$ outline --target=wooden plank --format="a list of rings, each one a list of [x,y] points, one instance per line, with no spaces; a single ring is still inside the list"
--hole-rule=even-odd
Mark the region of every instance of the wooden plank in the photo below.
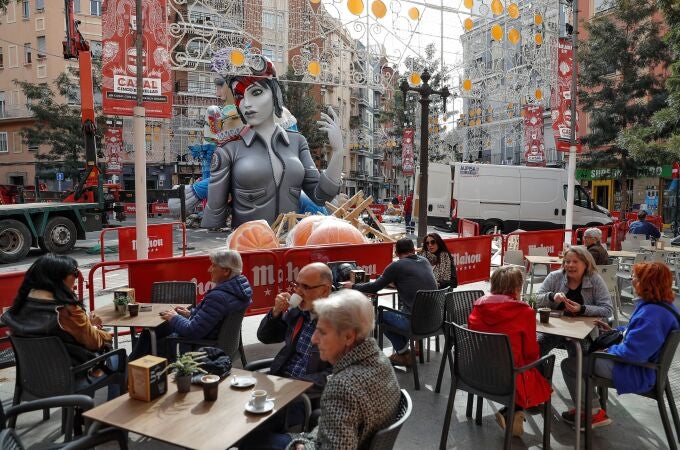
[[[347,215],[343,217],[346,220],[350,221],[359,217],[369,205],[373,203],[373,199],[371,195],[356,206],[354,210]]]
[[[282,214],[284,213],[280,213],[277,217],[275,221],[272,225],[271,227],[275,234],[277,233],[278,229],[280,226],[284,215]]]
[[[379,230],[384,234],[386,235],[387,233],[386,229],[384,227],[372,210],[370,208],[366,208],[369,215],[373,220],[376,225],[377,225]]]

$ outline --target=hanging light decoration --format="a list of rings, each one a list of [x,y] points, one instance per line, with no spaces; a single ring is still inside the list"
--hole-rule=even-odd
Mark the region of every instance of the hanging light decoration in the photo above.
[[[543,18],[541,14],[536,13],[534,16],[534,21],[535,25],[540,26],[543,22]]]
[[[416,72],[413,72],[409,77],[409,83],[414,86],[420,85],[422,82],[422,80],[420,74]]]
[[[321,71],[321,67],[319,62],[314,60],[313,60],[308,63],[307,69],[308,73],[314,77],[318,77]]]
[[[519,8],[517,4],[515,3],[511,3],[508,7],[508,14],[510,18],[515,19],[519,18],[520,14]]]
[[[347,5],[348,11],[354,15],[359,16],[363,13],[364,8],[364,4],[362,0],[348,0]]]
[[[514,28],[511,28],[508,33],[508,40],[514,45],[516,45],[520,40],[520,31]]]
[[[474,5],[474,1],[472,0],[464,0],[463,3],[466,9],[472,9]]]
[[[534,35],[534,41],[536,44],[537,45],[542,45],[543,41],[543,35],[540,33],[538,33]]]
[[[502,14],[504,8],[502,3],[501,0],[492,0],[491,5],[490,4],[492,13],[496,16]]]
[[[462,84],[462,86],[463,90],[468,91],[470,91],[472,88],[472,81],[469,79],[465,79]]]
[[[408,10],[408,15],[413,21],[418,20],[420,16],[420,12],[418,8],[414,7],[413,7]]]
[[[383,18],[387,13],[387,8],[385,4],[382,0],[376,0],[372,2],[371,8],[372,12],[376,18]]]
[[[543,97],[543,93],[541,89],[539,88],[535,90],[534,95],[535,99],[540,101]]]
[[[463,23],[465,29],[468,31],[472,30],[474,23],[472,19],[470,18],[466,18]]]
[[[314,4],[318,4],[322,1],[320,0],[310,0],[310,3]]]
[[[230,53],[230,61],[232,65],[237,66],[242,66],[245,62],[245,57],[244,53],[240,50],[236,49],[233,49]]]
[[[493,39],[500,42],[503,38],[504,32],[503,33],[503,28],[498,24],[494,24],[491,28],[491,35]]]

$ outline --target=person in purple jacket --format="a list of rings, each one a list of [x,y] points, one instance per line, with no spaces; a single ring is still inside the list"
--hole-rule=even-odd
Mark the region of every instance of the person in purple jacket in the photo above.
[[[209,252],[210,265],[208,271],[215,286],[206,293],[203,299],[197,306],[190,309],[179,307],[162,312],[161,316],[167,322],[156,328],[156,334],[158,341],[158,352],[160,356],[164,356],[165,348],[164,339],[170,335],[196,339],[217,339],[222,322],[230,314],[246,310],[252,302],[253,291],[246,277],[241,274],[242,268],[242,259],[238,252],[225,248],[220,248]],[[151,343],[149,332],[145,330],[141,335],[130,357],[132,360],[150,353]]]
[[[623,341],[619,344],[613,345],[604,351],[633,362],[656,362],[669,333],[673,330],[680,329],[680,310],[673,303],[675,297],[672,289],[673,275],[667,266],[660,262],[634,264],[632,272],[632,284],[639,298],[635,302],[635,307],[627,326],[617,328],[624,333]],[[618,394],[633,393],[647,393],[654,387],[656,380],[656,372],[652,369],[620,363],[605,359],[597,359],[594,370],[597,376],[612,380]],[[561,366],[566,384],[573,401],[577,401],[575,397],[576,385],[576,357],[564,359]],[[597,395],[593,395],[593,402],[591,406],[593,411],[592,428],[609,425],[611,421],[604,410],[600,409]],[[573,423],[575,419],[575,408],[561,414],[564,420]],[[598,320],[597,325],[603,331],[611,330],[610,325]],[[588,366],[586,357],[583,364],[584,368]],[[583,392],[582,402],[585,397]]]

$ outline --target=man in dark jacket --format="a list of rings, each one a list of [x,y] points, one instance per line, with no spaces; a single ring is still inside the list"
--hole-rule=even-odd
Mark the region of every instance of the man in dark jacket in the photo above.
[[[597,228],[588,228],[583,235],[584,244],[595,261],[596,265],[609,265],[609,256],[607,250],[601,245],[602,234],[601,230]]]
[[[241,274],[242,268],[242,259],[238,252],[225,248],[221,248],[210,252],[209,257],[211,263],[208,270],[215,286],[206,293],[202,301],[196,307],[189,309],[180,306],[161,313],[162,318],[167,321],[164,325],[156,328],[156,335],[159,340],[158,349],[159,354],[163,353],[166,346],[160,340],[172,334],[193,339],[216,339],[223,321],[230,314],[244,311],[251,305],[253,292],[247,278]],[[150,353],[150,334],[144,330],[130,357],[132,360]]]
[[[662,236],[658,228],[654,225],[646,221],[647,213],[643,210],[638,211],[638,220],[632,223],[629,227],[628,233],[633,234],[642,234],[646,236],[646,240],[651,238],[658,239]]]

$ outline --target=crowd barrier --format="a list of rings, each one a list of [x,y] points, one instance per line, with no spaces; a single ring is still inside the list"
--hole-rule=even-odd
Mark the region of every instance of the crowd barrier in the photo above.
[[[6,273],[0,274],[0,307],[3,309],[11,306],[23,281],[26,271],[15,271]],[[83,301],[84,297],[84,291],[86,286],[82,274],[79,274],[77,282],[74,289],[80,301]]]
[[[147,204],[147,215],[156,215],[160,216],[165,215],[171,215],[171,212],[169,208],[168,203],[162,203],[156,202]],[[123,207],[123,211],[126,215],[131,216],[136,213],[136,203],[131,203],[126,202],[122,203]]]
[[[479,223],[467,219],[460,218],[458,221],[458,225],[457,229],[459,237],[465,237],[478,236],[480,233],[480,228]]]

